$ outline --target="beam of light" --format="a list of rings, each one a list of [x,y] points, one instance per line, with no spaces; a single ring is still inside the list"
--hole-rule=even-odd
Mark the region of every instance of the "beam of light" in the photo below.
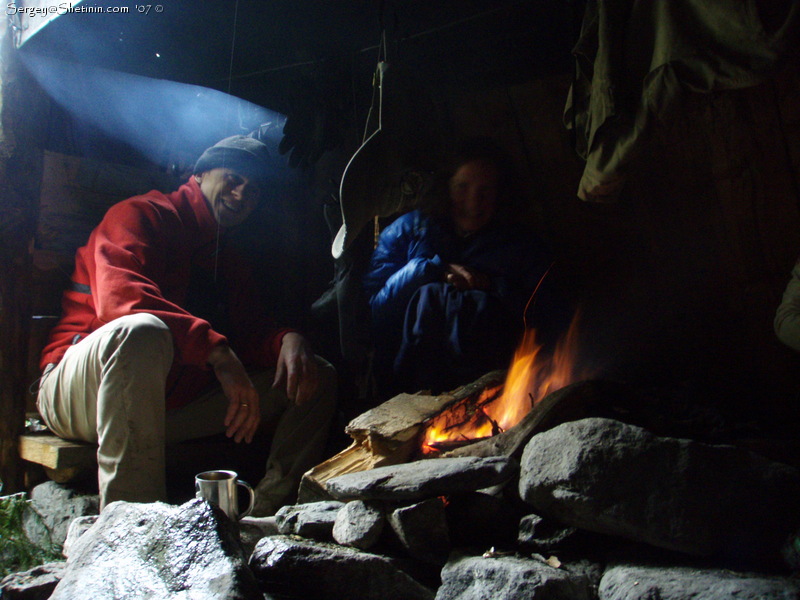
[[[19,54],[24,64],[49,96],[76,119],[98,129],[110,138],[125,142],[156,164],[165,164],[164,150],[178,147],[189,156],[194,156],[223,137],[239,133],[244,135],[260,127],[262,140],[271,148],[277,148],[285,121],[285,116],[223,92],[199,86],[81,65],[23,52]]]

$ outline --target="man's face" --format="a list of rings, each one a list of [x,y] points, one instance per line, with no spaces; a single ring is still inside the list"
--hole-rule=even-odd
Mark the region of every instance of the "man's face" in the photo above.
[[[497,170],[493,165],[480,161],[473,161],[464,164],[457,169],[450,182],[451,215],[458,230],[464,233],[473,233],[481,229],[488,224],[495,215],[498,191],[498,175]]]
[[[253,181],[229,168],[214,168],[196,176],[202,192],[218,224],[224,228],[231,227],[243,223],[251,214],[260,200],[262,192],[259,186]]]

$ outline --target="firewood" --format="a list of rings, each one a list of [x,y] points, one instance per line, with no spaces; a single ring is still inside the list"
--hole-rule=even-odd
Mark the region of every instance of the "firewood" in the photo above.
[[[442,453],[441,457],[474,456],[480,457],[497,456],[519,457],[528,441],[536,434],[545,431],[565,422],[596,415],[600,406],[607,400],[606,390],[598,389],[598,382],[589,380],[576,383],[552,392],[535,405],[517,425],[497,435]]]
[[[505,371],[493,371],[473,382],[448,393],[435,396],[421,394],[401,394],[358,416],[346,426],[345,431],[355,441],[348,448],[306,472],[302,478],[298,494],[298,501],[307,502],[331,499],[325,488],[325,481],[336,476],[406,462],[419,451],[419,436],[427,421],[450,406],[470,397],[476,397],[484,390],[503,385],[505,377]]]

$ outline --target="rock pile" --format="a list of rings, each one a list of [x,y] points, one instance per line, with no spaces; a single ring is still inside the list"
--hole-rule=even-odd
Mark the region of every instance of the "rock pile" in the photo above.
[[[796,469],[733,447],[656,436],[642,428],[605,418],[591,418],[565,423],[532,437],[519,461],[506,457],[429,459],[333,478],[326,483],[331,500],[281,508],[274,520],[275,534],[262,536],[248,553],[234,540],[236,527],[199,500],[182,506],[114,504],[74,543],[52,598],[68,598],[84,578],[98,579],[98,566],[115,582],[104,588],[92,588],[91,598],[147,598],[307,598],[471,600],[520,598],[588,600],[775,598],[800,598],[800,580],[789,575],[799,565],[781,558],[781,550],[798,546],[800,475]]]

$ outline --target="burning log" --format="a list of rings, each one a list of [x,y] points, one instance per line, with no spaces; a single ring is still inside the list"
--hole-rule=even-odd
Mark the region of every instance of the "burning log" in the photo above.
[[[492,371],[471,384],[460,387],[449,393],[436,396],[420,394],[401,394],[353,419],[344,430],[354,441],[351,446],[307,472],[301,482],[298,495],[298,502],[308,502],[331,499],[324,486],[327,481],[335,476],[406,462],[419,452],[419,436],[430,419],[460,401],[476,397],[488,388],[501,386],[505,377],[505,371]]]
[[[300,502],[307,502],[330,499],[324,486],[328,479],[341,475],[391,465],[426,456],[506,456],[519,455],[525,443],[534,434],[568,420],[591,415],[584,410],[587,400],[581,393],[557,393],[572,382],[585,380],[587,374],[577,369],[577,316],[565,337],[557,344],[553,354],[546,354],[537,342],[534,330],[527,330],[508,372],[494,370],[473,383],[439,396],[401,394],[351,421],[345,430],[354,440],[353,445],[303,475],[298,496]]]
[[[606,382],[592,380],[575,383],[555,391],[536,404],[518,424],[506,431],[490,437],[477,440],[473,443],[442,452],[441,457],[473,456],[478,457],[503,456],[519,458],[526,444],[535,434],[545,431],[565,422],[576,420],[604,413],[611,400],[610,395],[611,389]]]
[[[324,487],[327,481],[337,476],[402,463],[422,457],[453,457],[468,456],[479,457],[502,456],[519,458],[525,445],[532,436],[564,422],[601,414],[610,402],[611,389],[601,381],[579,382],[552,393],[540,402],[515,426],[492,437],[462,442],[439,442],[437,452],[422,451],[420,438],[431,418],[463,402],[480,397],[485,390],[497,387],[503,376],[503,372],[492,372],[469,385],[455,390],[452,395],[432,396],[402,394],[352,420],[345,430],[355,439],[351,446],[306,473],[300,485],[299,502],[310,502],[332,499]]]

